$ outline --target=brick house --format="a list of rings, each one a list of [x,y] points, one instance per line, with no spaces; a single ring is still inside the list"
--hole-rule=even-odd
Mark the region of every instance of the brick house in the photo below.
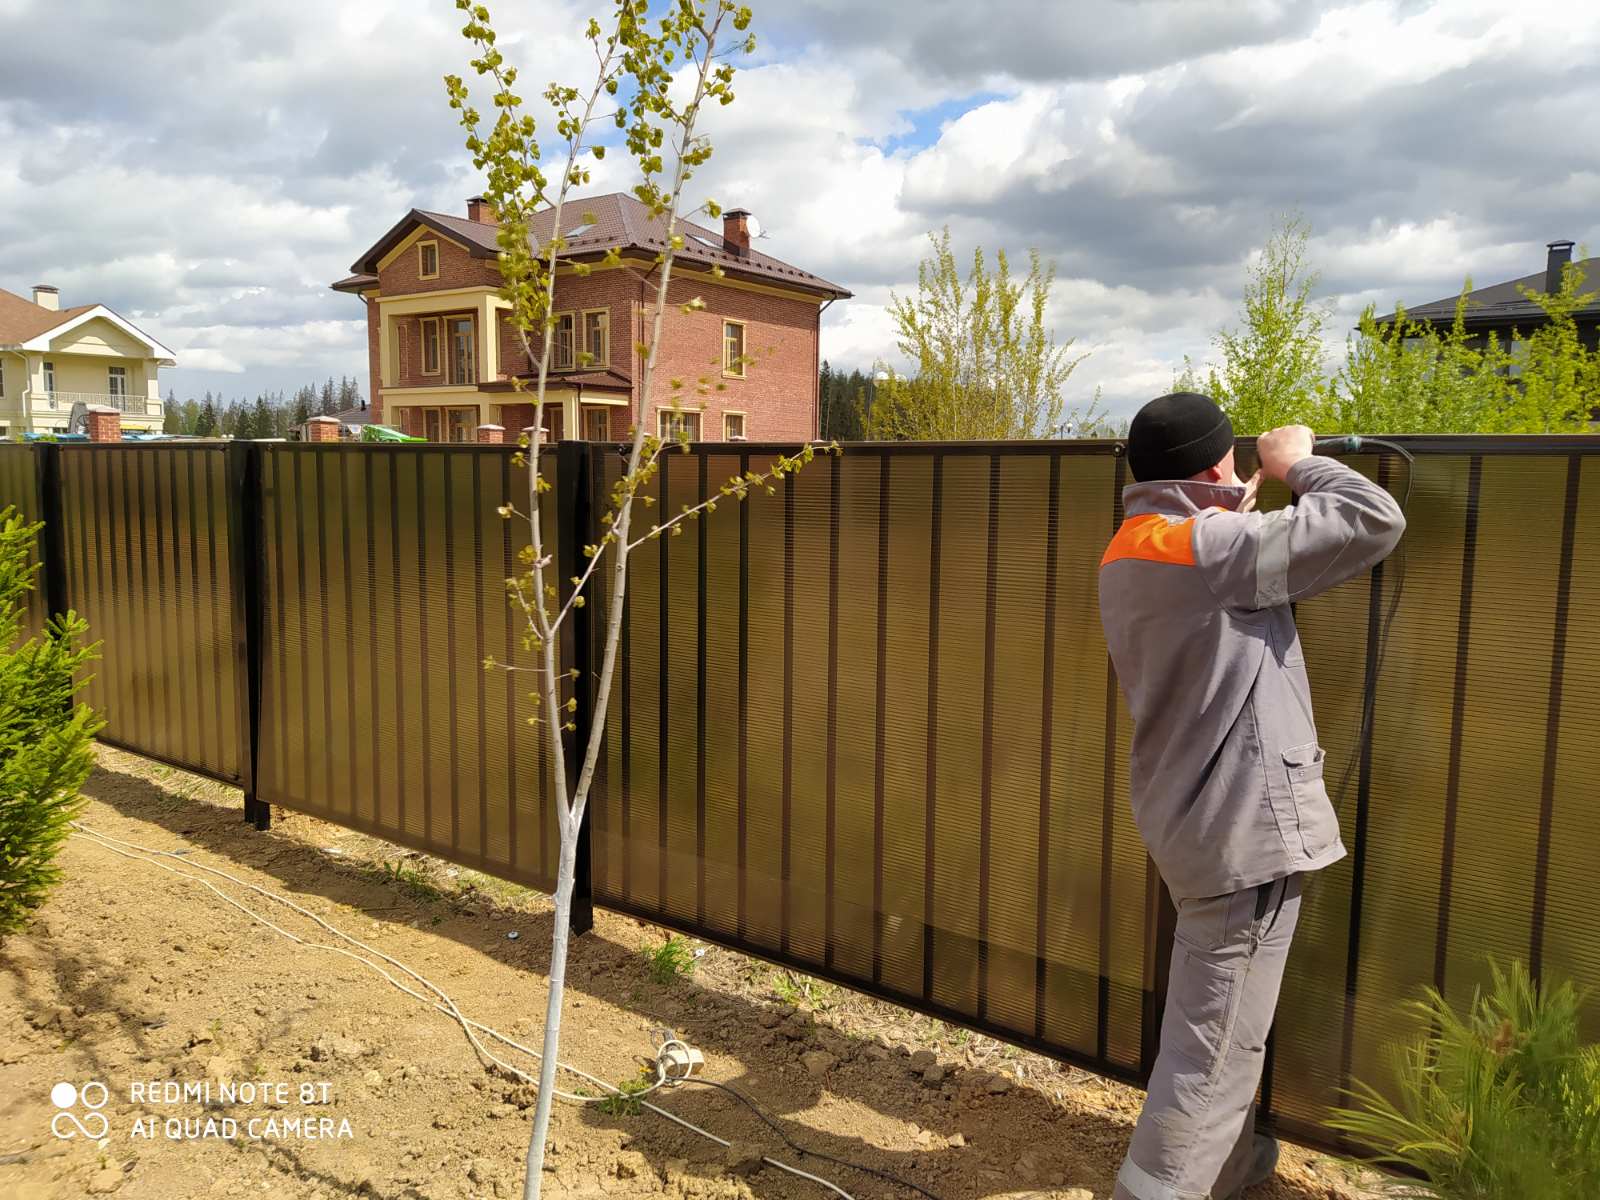
[[[548,383],[545,425],[550,436],[621,441],[641,414],[660,432],[669,428],[672,378],[683,379],[684,423],[695,440],[805,441],[818,435],[818,340],[821,311],[849,291],[752,249],[747,212],[727,211],[721,234],[680,221],[684,243],[675,260],[652,396],[641,396],[642,360],[635,345],[647,339],[646,321],[656,294],[650,280],[666,226],[630,195],[615,193],[568,202],[563,211],[568,258],[597,264],[586,277],[564,269],[557,278],[555,360]],[[432,440],[472,441],[477,424],[502,424],[510,434],[532,424],[533,406],[512,381],[534,377],[498,291],[497,226],[487,203],[473,197],[464,218],[413,209],[353,265],[352,275],[331,286],[362,298],[367,308],[372,419]],[[548,209],[534,218],[531,234],[541,244],[553,235],[553,213]],[[703,414],[693,384],[703,376],[725,386],[705,397]],[[613,246],[631,271],[597,265]],[[684,313],[680,306],[698,295],[705,309]]]

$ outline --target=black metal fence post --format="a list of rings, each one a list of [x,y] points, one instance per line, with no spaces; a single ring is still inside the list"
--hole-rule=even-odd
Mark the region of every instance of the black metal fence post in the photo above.
[[[39,584],[46,619],[65,613],[70,607],[66,593],[66,571],[65,533],[62,515],[62,497],[60,471],[60,445],[42,442],[35,444],[36,465],[37,512],[44,525],[37,543],[40,561]]]
[[[1171,959],[1175,940],[1176,909],[1170,893],[1151,862],[1147,862],[1147,945],[1146,980],[1142,998],[1140,1064],[1140,1079],[1147,1083],[1159,1052],[1161,1029],[1167,998]]]
[[[262,596],[263,576],[261,528],[261,448],[253,443],[235,441],[225,447],[227,513],[233,582],[233,630],[239,718],[240,771],[244,797],[243,819],[263,832],[270,827],[270,805],[257,799],[262,665]]]
[[[574,590],[570,579],[582,573],[584,547],[596,541],[590,498],[591,447],[585,441],[567,440],[557,443],[555,492],[557,523],[557,561],[560,572],[559,594],[564,604]],[[565,737],[568,795],[576,788],[592,729],[594,663],[590,609],[587,604],[573,608],[570,633],[564,638],[561,655],[564,668],[572,672],[572,698],[577,702],[571,718],[575,728]],[[579,833],[570,925],[572,933],[586,933],[593,927],[593,912],[590,808],[586,805]]]

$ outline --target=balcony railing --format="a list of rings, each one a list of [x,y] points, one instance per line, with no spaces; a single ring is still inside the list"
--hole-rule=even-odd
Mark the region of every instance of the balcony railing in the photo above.
[[[31,396],[34,407],[69,413],[78,402],[91,407],[111,407],[128,415],[149,416],[161,416],[161,402],[140,395],[59,391],[32,391]]]

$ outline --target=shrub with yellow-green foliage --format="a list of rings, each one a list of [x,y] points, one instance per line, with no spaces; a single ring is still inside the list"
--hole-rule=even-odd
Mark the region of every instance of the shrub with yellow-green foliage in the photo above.
[[[1554,293],[1522,292],[1542,313],[1541,319],[1507,338],[1468,330],[1470,280],[1465,284],[1448,327],[1414,319],[1400,306],[1391,320],[1380,322],[1370,304],[1346,341],[1344,361],[1330,367],[1323,342],[1332,311],[1313,296],[1319,279],[1308,258],[1309,225],[1292,217],[1277,229],[1250,266],[1237,325],[1220,331],[1213,344],[1219,358],[1202,379],[1189,360],[1173,390],[1207,390],[1228,413],[1238,434],[1257,434],[1284,424],[1305,423],[1324,433],[1410,434],[1415,433],[1541,434],[1586,431],[1600,403],[1600,353],[1582,343],[1575,318],[1600,292],[1585,289],[1584,270],[1576,263],[1566,264],[1560,286]]]

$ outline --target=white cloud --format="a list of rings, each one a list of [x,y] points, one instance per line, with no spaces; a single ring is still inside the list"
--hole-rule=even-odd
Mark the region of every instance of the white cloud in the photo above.
[[[1314,227],[1311,249],[1342,332],[1364,303],[1423,302],[1451,293],[1469,271],[1480,284],[1538,270],[1545,241],[1564,235],[1600,247],[1600,176],[1583,152],[1600,141],[1600,10],[1556,0],[1369,0],[1152,0],[1127,4],[1001,0],[980,8],[951,0],[791,0],[756,11],[763,52],[736,77],[737,102],[706,117],[717,150],[690,190],[753,209],[769,232],[761,248],[854,290],[825,316],[823,355],[844,368],[897,358],[888,297],[912,289],[928,232],[948,225],[961,258],[974,246],[1039,249],[1059,267],[1051,322],[1090,354],[1071,384],[1080,401],[1099,387],[1118,413],[1167,384],[1185,353],[1203,358],[1216,327],[1231,318],[1250,253],[1282,212],[1300,210]],[[56,282],[66,303],[105,301],[175,348],[185,367],[169,380],[182,392],[224,377],[229,390],[292,386],[302,378],[367,373],[366,331],[359,303],[326,287],[410,206],[456,211],[478,186],[439,77],[468,69],[456,11],[438,0],[254,3],[0,0],[0,43],[30,46],[0,78],[0,287]],[[588,65],[576,0],[499,10],[501,43],[533,97],[550,78],[581,79]],[[596,191],[627,186],[625,157],[614,153],[596,167]]]

